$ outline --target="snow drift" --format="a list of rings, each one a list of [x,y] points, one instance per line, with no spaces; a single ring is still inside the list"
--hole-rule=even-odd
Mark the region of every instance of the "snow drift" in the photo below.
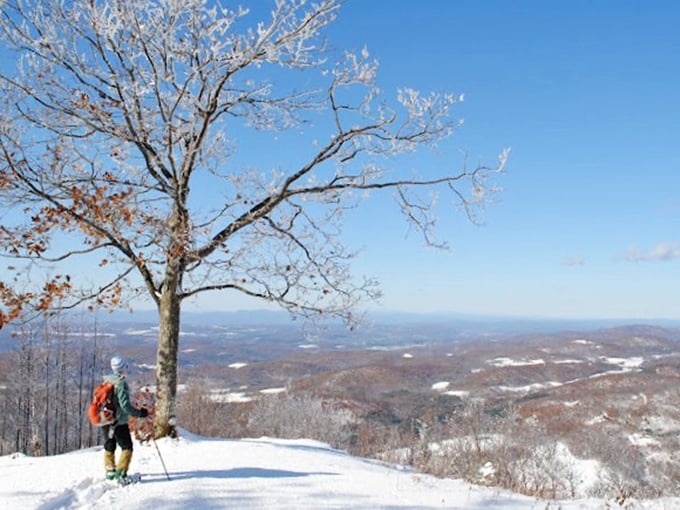
[[[232,440],[201,438],[182,431],[180,439],[163,439],[154,444],[136,444],[131,471],[143,474],[141,483],[123,487],[104,479],[102,447],[96,447],[51,457],[32,457],[16,454],[0,457],[0,500],[5,508],[20,509],[158,508],[171,509],[373,509],[530,509],[561,508],[565,510],[609,508],[614,503],[595,499],[563,502],[547,502],[501,490],[480,487],[458,480],[437,479],[402,467],[354,457],[315,441],[305,440],[254,439]],[[680,497],[651,501],[629,501],[627,508],[662,509],[680,508]],[[169,475],[169,481],[155,445],[161,454]]]

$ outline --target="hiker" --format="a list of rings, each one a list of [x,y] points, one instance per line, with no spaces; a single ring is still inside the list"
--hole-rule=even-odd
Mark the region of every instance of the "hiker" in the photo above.
[[[132,455],[133,445],[128,424],[129,416],[144,418],[148,416],[148,412],[146,408],[137,409],[130,404],[129,389],[125,376],[128,370],[128,364],[121,356],[115,355],[110,362],[112,373],[104,379],[114,384],[117,415],[117,422],[103,427],[103,432],[106,439],[104,445],[104,460],[107,480],[120,480],[126,478]],[[120,446],[122,450],[117,466],[115,460],[116,444]]]

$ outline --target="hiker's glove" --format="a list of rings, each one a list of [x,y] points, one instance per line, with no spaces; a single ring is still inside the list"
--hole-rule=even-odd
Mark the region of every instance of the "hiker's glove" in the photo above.
[[[148,415],[148,410],[145,408],[141,408],[140,411],[140,418],[146,418]]]

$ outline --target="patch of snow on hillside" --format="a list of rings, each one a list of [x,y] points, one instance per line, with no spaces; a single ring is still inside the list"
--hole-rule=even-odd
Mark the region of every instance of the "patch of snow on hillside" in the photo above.
[[[469,396],[470,392],[465,390],[451,390],[443,392],[443,395],[455,396],[457,397],[464,398]]]
[[[585,362],[583,360],[573,359],[565,359],[563,360],[556,360],[552,362],[555,364],[581,364]]]
[[[116,333],[106,333],[90,331],[79,332],[77,331],[62,331],[54,330],[49,333],[59,336],[78,337],[88,338],[96,336],[99,337],[105,337],[112,338],[116,337]],[[15,333],[17,337],[18,336],[22,336],[21,334]]]
[[[572,341],[572,343],[576,344],[588,345],[592,345],[595,343],[586,339],[577,339]]]
[[[485,482],[493,477],[496,473],[496,469],[491,462],[487,462],[478,470],[478,477],[481,482]]]
[[[535,383],[527,385],[514,387],[510,386],[498,386],[498,390],[509,392],[528,392],[557,387],[564,384],[559,382],[554,381],[550,381],[545,383]]]
[[[275,387],[273,388],[269,388],[260,390],[260,393],[265,394],[277,394],[286,392],[288,390],[284,387]]]
[[[541,365],[546,363],[543,359],[527,360],[514,360],[510,358],[504,357],[500,357],[488,361],[489,364],[496,367],[515,367],[528,366]]]
[[[180,331],[179,336],[182,337],[203,337],[208,336],[204,333],[200,333],[187,331]]]
[[[640,433],[634,433],[630,435],[629,434],[628,438],[631,444],[635,446],[660,446],[661,443],[657,440],[648,435]]]
[[[594,425],[602,423],[608,420],[609,419],[606,414],[601,414],[599,415],[594,417],[589,420],[585,421],[585,425]]]
[[[640,357],[625,358],[607,357],[600,358],[605,362],[609,364],[617,365],[624,369],[628,369],[637,368],[641,366],[644,362],[644,358]]]
[[[654,415],[650,415],[645,417],[646,428],[650,430],[653,433],[658,435],[671,434],[680,434],[680,423],[676,421],[670,420]]]
[[[643,403],[643,405],[647,405],[648,401],[648,400],[647,396],[643,393],[641,393],[638,395],[632,396],[633,400],[641,399]]]
[[[318,345],[314,344],[302,344],[297,346],[299,347],[297,348],[304,349],[313,349],[318,348]]]
[[[433,384],[431,388],[432,390],[436,391],[440,391],[444,390],[449,387],[450,383],[451,382],[443,381],[442,382],[438,382]]]
[[[188,349],[184,349],[180,352],[185,353],[190,353],[198,351],[194,348],[186,348]]]
[[[239,369],[247,366],[249,364],[241,362],[236,362],[228,365],[228,367],[234,369],[238,370]]]
[[[253,397],[248,395],[244,392],[233,392],[229,390],[210,390],[210,400],[215,402],[226,403],[245,403],[253,401]]]
[[[408,359],[414,358],[413,357],[413,355],[409,353],[404,353],[402,357]]]
[[[601,477],[602,467],[599,461],[591,459],[583,459],[575,457],[564,443],[558,442],[556,446],[556,456],[559,460],[573,475],[574,490],[576,497],[584,497],[588,495]]]
[[[153,329],[148,329],[138,330],[128,329],[124,331],[125,336],[126,335],[133,336],[142,336],[149,335],[154,334],[152,335],[157,335],[158,333],[157,329],[151,328]]]

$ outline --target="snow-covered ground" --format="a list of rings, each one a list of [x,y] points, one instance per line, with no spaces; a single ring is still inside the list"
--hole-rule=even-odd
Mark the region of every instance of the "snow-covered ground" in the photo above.
[[[224,509],[406,509],[421,510],[438,508],[475,510],[504,509],[541,509],[586,510],[619,507],[614,502],[593,499],[564,502],[548,502],[499,490],[479,487],[457,480],[438,479],[400,467],[352,457],[315,441],[270,439],[228,440],[201,438],[184,432],[179,440],[164,439],[147,445],[136,444],[131,471],[142,473],[142,482],[124,487],[103,479],[103,459],[101,446],[52,457],[30,457],[15,455],[0,457],[0,503],[7,509],[99,509],[103,508]],[[680,509],[680,498],[667,498],[653,501],[629,501],[625,509]],[[159,450],[170,477],[168,481]]]

